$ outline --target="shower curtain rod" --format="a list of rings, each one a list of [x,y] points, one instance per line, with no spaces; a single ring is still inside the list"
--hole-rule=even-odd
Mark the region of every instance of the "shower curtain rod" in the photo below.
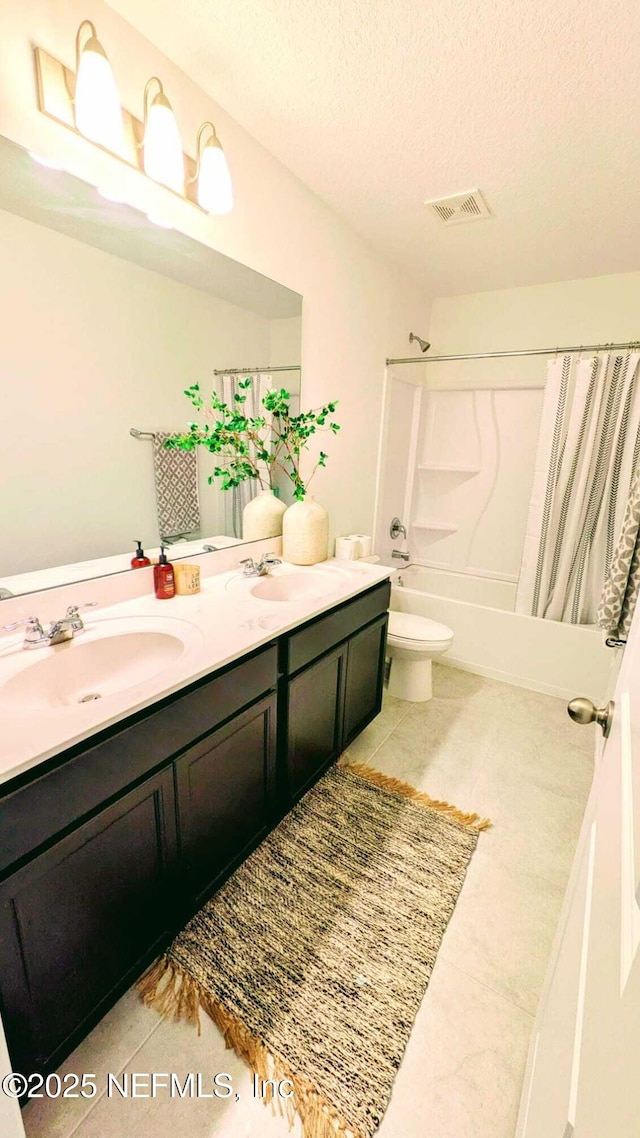
[[[217,376],[220,375],[232,375],[241,374],[245,375],[256,374],[268,374],[288,371],[301,370],[301,365],[288,365],[286,366],[265,367],[261,368],[257,367],[239,368],[213,369],[213,374]]]
[[[386,365],[417,363],[444,362],[448,361],[499,358],[533,356],[557,354],[569,354],[579,352],[587,352],[627,350],[640,347],[640,341],[622,343],[608,343],[593,345],[583,345],[564,347],[555,347],[544,349],[515,350],[511,351],[444,355],[438,356],[426,356],[403,358],[386,358]]]

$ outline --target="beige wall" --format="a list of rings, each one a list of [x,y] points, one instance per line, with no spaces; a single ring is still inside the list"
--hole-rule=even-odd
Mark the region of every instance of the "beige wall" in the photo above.
[[[505,290],[490,291],[436,299],[433,303],[430,324],[431,354],[478,352],[629,341],[640,338],[640,272],[586,278]],[[483,381],[544,384],[545,357],[533,357],[507,360],[457,362],[426,366],[425,371],[429,384],[476,384]]]
[[[0,133],[39,153],[62,158],[69,169],[95,183],[112,169],[113,160],[37,112],[31,45],[36,42],[72,66],[75,31],[82,18],[92,18],[114,66],[122,102],[138,115],[145,81],[151,74],[159,74],[176,111],[186,149],[192,153],[198,125],[208,117],[214,120],[228,156],[234,180],[236,208],[223,218],[208,218],[135,172],[124,170],[129,197],[168,211],[175,227],[297,291],[304,296],[302,357],[304,400],[314,406],[330,398],[340,398],[339,418],[344,430],[330,445],[329,464],[314,483],[314,493],[328,507],[334,532],[371,531],[384,363],[385,357],[407,354],[409,329],[427,324],[427,305],[420,291],[393,269],[346,224],[201,91],[185,75],[100,0],[25,0],[25,4],[0,6]]]

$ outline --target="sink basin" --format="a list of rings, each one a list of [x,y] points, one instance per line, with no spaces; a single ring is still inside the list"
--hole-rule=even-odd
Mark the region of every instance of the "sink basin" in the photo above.
[[[305,572],[285,573],[261,578],[249,589],[252,595],[260,599],[272,601],[291,601],[319,599],[334,592],[344,584],[343,578],[334,572],[318,570],[309,570]]]
[[[51,648],[37,649],[20,658],[20,667],[0,686],[0,700],[13,706],[36,711],[46,711],[88,703],[117,694],[150,679],[174,664],[200,635],[188,622],[159,620],[159,628],[129,628],[124,620],[112,621],[105,620],[101,626],[97,624],[75,639]]]

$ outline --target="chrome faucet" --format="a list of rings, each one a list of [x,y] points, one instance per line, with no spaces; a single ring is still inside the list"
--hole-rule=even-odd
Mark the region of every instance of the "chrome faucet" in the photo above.
[[[410,558],[410,554],[408,551],[392,550],[391,555],[393,559],[400,559],[404,561],[408,562]]]
[[[247,577],[262,576],[267,575],[271,567],[282,563],[280,559],[276,557],[274,553],[268,551],[260,560],[256,565],[251,557],[242,560],[240,563],[243,567],[243,576]]]
[[[25,618],[2,627],[6,631],[13,631],[22,626],[26,626],[25,635],[22,647],[28,649],[52,646],[74,638],[85,630],[85,625],[78,610],[96,606],[98,602],[91,602],[81,605],[72,605],[68,607],[65,617],[51,622],[44,628],[38,617]]]

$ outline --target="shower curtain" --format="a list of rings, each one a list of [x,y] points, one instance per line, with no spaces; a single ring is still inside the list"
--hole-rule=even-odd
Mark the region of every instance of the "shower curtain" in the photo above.
[[[229,404],[233,403],[235,394],[240,392],[239,381],[251,378],[252,384],[250,389],[246,389],[243,393],[248,396],[245,406],[247,417],[255,417],[260,415],[262,409],[261,402],[263,396],[271,388],[270,377],[262,374],[246,375],[225,375],[219,377],[219,396]],[[242,539],[242,515],[245,505],[258,493],[260,486],[256,479],[248,479],[223,494],[225,535]]]
[[[640,400],[639,351],[576,359],[569,354],[548,363],[535,471],[516,602],[517,612],[577,624],[594,624],[606,574],[612,560],[632,482],[640,457]]]

